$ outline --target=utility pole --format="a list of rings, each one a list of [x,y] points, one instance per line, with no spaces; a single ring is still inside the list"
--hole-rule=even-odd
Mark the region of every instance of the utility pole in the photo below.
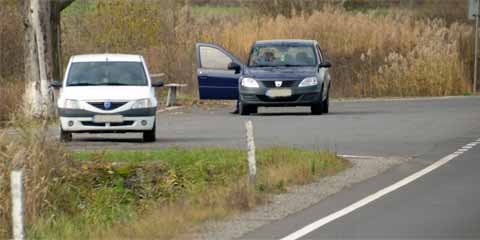
[[[474,73],[472,89],[473,94],[477,93],[476,92],[476,88],[478,75],[478,40],[479,42],[478,35],[479,16],[480,10],[480,5],[479,0],[468,0],[468,18],[472,20],[474,16],[475,20],[475,30],[474,32],[475,36],[474,63]]]
[[[477,4],[477,10],[475,16],[476,21],[475,28],[475,47],[474,71],[474,77],[472,89],[473,94],[477,93],[476,92],[476,88],[478,71],[478,30],[479,20],[480,4]]]

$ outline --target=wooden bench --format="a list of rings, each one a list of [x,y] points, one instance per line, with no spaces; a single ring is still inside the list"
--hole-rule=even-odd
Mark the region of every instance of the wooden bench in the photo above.
[[[186,87],[187,85],[188,84],[171,83],[169,84],[165,84],[164,87],[168,88],[168,93],[167,97],[166,106],[167,107],[175,106],[176,104],[177,89],[181,87]],[[158,80],[165,77],[166,76],[165,73],[158,73],[154,74],[150,74],[151,80],[156,79]]]
[[[176,103],[177,89],[181,87],[185,87],[188,85],[186,84],[171,83],[164,86],[168,88],[167,102],[166,100],[166,107],[171,107],[176,105]]]

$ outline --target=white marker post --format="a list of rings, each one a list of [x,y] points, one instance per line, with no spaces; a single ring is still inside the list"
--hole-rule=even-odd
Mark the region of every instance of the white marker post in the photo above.
[[[11,185],[12,207],[12,215],[13,235],[13,239],[18,240],[23,240],[24,238],[23,210],[23,183],[22,185],[23,171],[11,171]]]
[[[252,121],[248,120],[245,124],[246,129],[247,133],[247,137],[248,157],[249,183],[251,186],[255,186],[256,176],[256,164],[255,151],[254,134]]]

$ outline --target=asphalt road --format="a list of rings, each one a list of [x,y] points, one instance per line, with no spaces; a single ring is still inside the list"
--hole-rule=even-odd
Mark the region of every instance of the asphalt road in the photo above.
[[[332,113],[319,116],[309,115],[309,108],[260,108],[260,114],[246,117],[230,114],[231,108],[216,108],[212,110],[194,109],[187,109],[182,112],[160,113],[157,122],[157,143],[141,143],[141,134],[104,135],[74,134],[74,142],[68,145],[74,149],[97,149],[110,148],[127,149],[160,148],[168,146],[214,146],[245,147],[245,121],[251,119],[254,123],[256,144],[260,146],[279,145],[299,146],[312,149],[329,149],[339,153],[363,155],[375,155],[414,156],[429,160],[437,159],[442,156],[444,148],[449,146],[452,140],[467,140],[476,135],[472,130],[479,128],[480,97],[435,100],[338,102],[332,103]]]
[[[255,129],[256,144],[260,146],[279,145],[297,146],[314,149],[327,149],[344,154],[413,157],[413,160],[332,196],[305,210],[273,223],[264,226],[244,236],[245,239],[268,239],[284,237],[312,222],[339,210],[418,171],[480,137],[480,97],[458,97],[454,98],[384,101],[332,102],[332,114],[313,116],[308,114],[308,109],[302,108],[261,109],[258,115],[245,117],[229,114],[229,108],[217,108],[213,110],[196,109],[182,113],[160,113],[157,129],[159,141],[152,143],[139,143],[139,135],[75,135],[70,147],[76,149],[119,148],[126,149],[159,148],[170,146],[212,146],[245,147],[243,122],[248,119],[252,119]],[[456,238],[461,237],[480,238],[480,192],[476,184],[480,179],[477,169],[480,165],[480,145],[422,178],[320,228],[304,237],[308,239],[343,238],[428,238],[437,237]]]
[[[480,178],[478,171],[480,167],[480,147],[477,147],[454,160],[454,162],[438,169],[404,188],[400,189],[373,203],[331,223],[308,235],[301,239],[350,238],[362,238],[366,239],[379,238],[440,238],[457,239],[461,238],[480,239],[480,189],[478,185]]]

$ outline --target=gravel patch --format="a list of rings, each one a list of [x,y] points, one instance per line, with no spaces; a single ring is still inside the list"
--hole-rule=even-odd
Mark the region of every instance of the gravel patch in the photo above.
[[[298,212],[316,203],[329,196],[353,185],[353,184],[361,182],[377,175],[396,165],[409,161],[404,158],[390,157],[382,158],[378,157],[364,158],[349,158],[347,159],[351,161],[353,166],[349,169],[334,176],[327,177],[306,185],[293,187],[286,193],[278,194],[273,196],[270,204],[260,206],[251,211],[241,213],[221,221],[209,221],[201,225],[196,232],[183,235],[179,239],[217,239],[222,240],[239,238],[243,235],[264,225],[286,217],[291,214]]]

